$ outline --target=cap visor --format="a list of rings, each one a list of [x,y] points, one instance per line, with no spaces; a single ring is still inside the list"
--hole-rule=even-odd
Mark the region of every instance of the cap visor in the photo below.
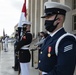
[[[53,14],[47,14],[40,17],[43,18],[44,18],[48,16],[55,15]]]
[[[40,17],[43,18],[47,17],[47,15],[43,15],[43,16]]]

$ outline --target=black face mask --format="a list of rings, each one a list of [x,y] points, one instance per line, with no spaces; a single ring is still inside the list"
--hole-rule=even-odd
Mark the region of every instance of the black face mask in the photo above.
[[[57,15],[56,16],[54,20],[45,20],[45,29],[50,32],[53,32],[56,28],[59,23],[58,22],[55,26],[54,23],[55,21],[59,19],[56,19]]]

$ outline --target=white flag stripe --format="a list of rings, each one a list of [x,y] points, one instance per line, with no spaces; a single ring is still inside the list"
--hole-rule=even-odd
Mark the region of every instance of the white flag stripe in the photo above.
[[[22,12],[20,17],[20,21],[19,22],[18,27],[22,27],[23,24],[27,22],[25,22],[26,20],[25,13]]]

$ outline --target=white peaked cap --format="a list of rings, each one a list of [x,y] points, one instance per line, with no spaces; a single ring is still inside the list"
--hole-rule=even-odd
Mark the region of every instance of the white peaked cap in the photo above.
[[[44,3],[44,8],[46,5],[46,8],[59,8],[65,10],[67,12],[71,10],[72,9],[68,6],[57,2],[53,2],[49,1]]]
[[[22,23],[24,24],[31,25],[31,21],[30,23],[26,18],[24,22]]]
[[[49,14],[50,15],[55,14],[59,14],[66,15],[64,14],[72,9],[68,6],[57,2],[54,2],[48,1],[44,3],[44,10],[45,12],[44,13],[45,15],[41,17],[44,18]]]

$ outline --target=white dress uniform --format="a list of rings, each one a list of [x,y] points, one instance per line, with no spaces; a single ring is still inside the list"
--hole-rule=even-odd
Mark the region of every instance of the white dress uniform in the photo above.
[[[4,39],[2,39],[3,47],[3,51],[5,49],[4,46],[4,41],[5,43]]]
[[[7,52],[8,50],[8,38],[6,36],[5,41],[5,46]]]
[[[30,72],[29,65],[30,65],[29,62],[27,63],[20,63],[21,71],[21,75],[30,75],[30,73],[29,70]]]
[[[9,38],[5,37],[4,43],[3,47],[4,45],[4,50],[7,51],[8,51],[8,39]]]

